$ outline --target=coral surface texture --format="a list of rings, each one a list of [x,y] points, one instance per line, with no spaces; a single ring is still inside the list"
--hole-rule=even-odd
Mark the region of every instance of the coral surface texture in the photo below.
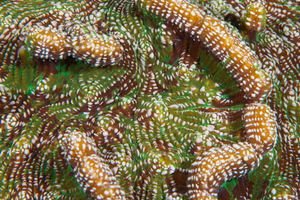
[[[295,0],[0,0],[0,199],[23,200],[76,200],[175,199],[207,200],[212,199],[226,200],[241,199],[298,199],[300,195],[300,33],[300,2]]]

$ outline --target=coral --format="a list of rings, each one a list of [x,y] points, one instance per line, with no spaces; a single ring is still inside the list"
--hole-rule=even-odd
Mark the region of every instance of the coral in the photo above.
[[[184,1],[170,0],[138,0],[108,1],[92,0],[34,1],[30,0],[0,2],[0,128],[1,132],[0,155],[0,197],[7,199],[158,199],[209,199],[216,198],[223,199],[242,196],[246,198],[277,197],[297,197],[299,159],[290,157],[294,153],[298,156],[298,140],[299,100],[296,96],[299,86],[297,81],[299,64],[297,41],[297,12],[273,2],[206,2],[201,6]],[[285,30],[281,41],[289,41],[288,49],[274,50],[280,44],[266,41],[279,35],[265,36],[280,29]],[[286,17],[270,13],[274,6],[286,8]],[[276,18],[291,19],[289,24],[276,23]],[[283,53],[296,60],[287,59],[283,55],[276,60],[276,56]],[[233,182],[238,185],[230,189],[228,185]],[[263,173],[265,177],[253,177],[258,173]],[[238,186],[247,192],[236,192]],[[291,63],[290,68],[280,63]],[[213,9],[216,4],[220,9]],[[296,28],[295,32],[287,31]]]
[[[275,112],[278,126],[278,137],[276,146],[272,154],[266,157],[260,166],[246,177],[239,180],[234,190],[235,196],[244,196],[255,199],[264,197],[266,199],[297,199],[299,196],[299,184],[300,169],[299,160],[300,156],[299,151],[299,110],[300,106],[299,93],[299,59],[300,51],[299,47],[300,35],[299,3],[292,1],[244,1],[202,1],[203,5],[208,14],[214,15],[220,20],[225,20],[231,23],[241,34],[243,38],[259,58],[263,70],[271,76],[273,88],[268,97],[264,100],[271,108]],[[237,188],[245,188],[242,190]]]

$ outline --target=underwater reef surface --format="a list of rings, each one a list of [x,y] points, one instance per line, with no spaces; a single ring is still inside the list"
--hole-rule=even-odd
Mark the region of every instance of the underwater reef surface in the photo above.
[[[299,102],[300,38],[300,4],[296,1],[245,1],[121,0],[64,0],[60,1],[4,0],[0,4],[0,199],[221,199],[297,199],[300,193],[299,188],[300,153],[299,146],[300,106]]]

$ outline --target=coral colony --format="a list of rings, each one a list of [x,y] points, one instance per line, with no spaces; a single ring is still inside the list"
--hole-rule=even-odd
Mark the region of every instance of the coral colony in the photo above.
[[[299,147],[300,109],[299,91],[300,87],[300,6],[298,2],[265,0],[258,1],[220,0],[216,1],[152,0],[5,0],[0,3],[0,199],[24,200],[39,199],[67,199],[71,200],[98,199],[189,199],[197,200],[214,199],[297,199],[300,193],[299,189],[300,151]]]

